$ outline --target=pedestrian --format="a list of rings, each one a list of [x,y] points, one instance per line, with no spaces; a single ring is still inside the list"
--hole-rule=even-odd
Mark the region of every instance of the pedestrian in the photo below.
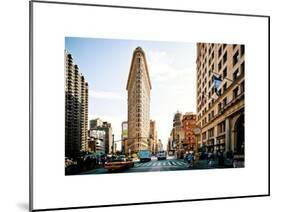
[[[212,163],[212,153],[210,152],[208,152],[208,157],[207,155],[208,159],[208,165],[211,165]]]
[[[224,156],[222,151],[221,150],[218,154],[218,157],[219,167],[223,167],[224,165]]]

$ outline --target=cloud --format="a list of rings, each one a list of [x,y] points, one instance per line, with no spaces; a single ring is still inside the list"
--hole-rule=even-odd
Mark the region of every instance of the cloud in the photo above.
[[[89,92],[90,97],[96,98],[98,99],[115,100],[125,100],[126,98],[126,96],[120,92],[105,91],[91,90]]]
[[[177,62],[177,57],[176,59],[174,55],[172,56],[167,53],[168,52],[162,51],[148,51],[148,60],[149,70],[152,81],[156,82],[157,83],[167,83],[168,81],[175,80],[174,82],[178,81],[179,80],[186,80],[189,76],[193,72],[189,71],[189,67],[184,66],[180,66]]]

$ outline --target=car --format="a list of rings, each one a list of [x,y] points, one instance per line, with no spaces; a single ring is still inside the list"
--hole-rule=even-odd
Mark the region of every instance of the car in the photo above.
[[[106,161],[104,165],[104,168],[110,170],[108,171],[121,170],[130,168],[134,166],[134,162],[130,159],[123,155],[119,155],[121,156],[113,156]]]
[[[166,160],[167,156],[167,155],[166,151],[158,151],[156,155],[158,161],[159,160]]]

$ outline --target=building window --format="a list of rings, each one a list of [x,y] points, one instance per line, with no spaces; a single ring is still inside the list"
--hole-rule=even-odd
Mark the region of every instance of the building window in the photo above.
[[[218,57],[219,59],[222,53],[222,48],[220,47],[218,51]]]
[[[237,98],[238,94],[238,88],[240,87],[236,87],[233,91],[233,99]]]
[[[218,106],[218,114],[222,109],[222,103],[219,103]]]
[[[235,66],[239,59],[239,52],[237,51],[233,57],[233,66]]]
[[[240,67],[241,70],[241,74],[244,73],[245,65],[245,63],[243,62]]]
[[[244,81],[243,81],[240,86],[241,88],[241,92],[242,94],[245,90],[245,88]]]
[[[227,67],[225,67],[225,69],[223,71],[223,78],[226,78],[227,76]]]
[[[223,106],[224,108],[227,104],[227,97],[223,99]]]
[[[206,133],[205,131],[202,135],[203,140],[207,139],[206,138]]]
[[[238,74],[239,70],[237,69],[233,74],[233,81],[234,81],[238,78]]]
[[[243,56],[245,52],[245,45],[241,45],[241,56]]]
[[[220,61],[218,65],[218,70],[219,72],[222,66],[221,61]]]
[[[214,128],[212,128],[208,130],[208,138],[210,138],[214,137]]]
[[[227,60],[227,53],[226,51],[223,57],[223,63],[224,65]]]
[[[224,133],[225,131],[225,121],[224,121],[220,123],[219,123],[217,127],[218,134]]]
[[[223,86],[223,91],[224,93],[227,89],[227,82],[225,82],[225,84]]]

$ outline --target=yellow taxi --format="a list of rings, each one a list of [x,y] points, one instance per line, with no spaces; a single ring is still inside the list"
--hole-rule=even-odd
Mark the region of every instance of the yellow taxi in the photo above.
[[[104,165],[104,168],[110,170],[108,171],[119,170],[126,169],[130,168],[134,166],[134,162],[130,159],[128,159],[125,155],[121,155],[119,156],[113,156],[106,161]]]

